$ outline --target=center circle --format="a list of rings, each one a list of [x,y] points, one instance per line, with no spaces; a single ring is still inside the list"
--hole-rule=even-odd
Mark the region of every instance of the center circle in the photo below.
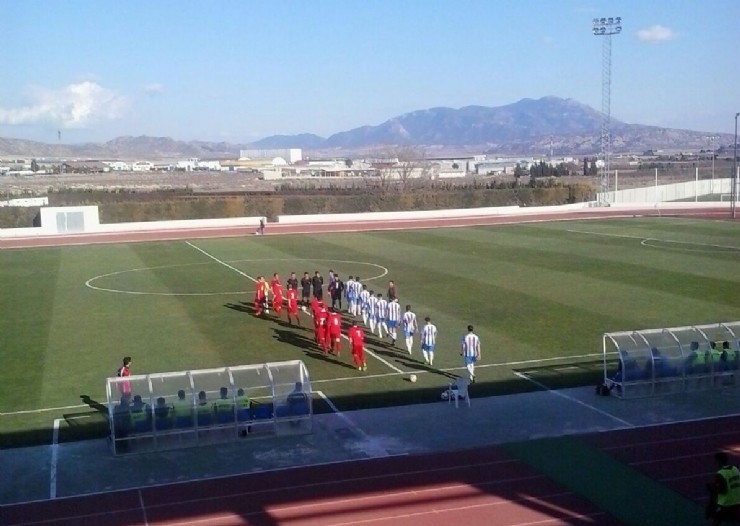
[[[175,264],[152,267],[145,267],[123,270],[99,275],[89,279],[84,283],[87,287],[99,291],[133,295],[164,296],[205,296],[228,295],[245,294],[246,290],[232,291],[186,292],[162,292],[106,287],[95,283],[110,277],[139,272],[200,266],[201,265],[213,265],[215,262],[200,262],[196,263]],[[389,271],[386,267],[375,263],[349,260],[304,258],[265,258],[263,259],[238,259],[223,262],[229,264],[238,263],[285,262],[298,262],[302,261],[315,262],[345,264],[362,265],[376,268],[381,272],[362,281],[369,281],[381,278],[387,275]],[[244,273],[250,280],[255,281],[255,276]]]

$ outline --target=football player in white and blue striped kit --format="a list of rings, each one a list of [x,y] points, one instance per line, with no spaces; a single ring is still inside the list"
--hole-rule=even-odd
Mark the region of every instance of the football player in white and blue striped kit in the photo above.
[[[354,299],[354,301],[350,307],[350,311],[354,316],[358,316],[360,313],[360,296],[362,289],[362,285],[360,276],[356,276],[353,284],[352,285],[352,292]]]
[[[405,339],[406,347],[410,355],[412,354],[413,342],[413,337],[418,328],[416,314],[411,309],[411,305],[406,305],[402,320]]]
[[[471,383],[475,383],[475,363],[479,360],[481,355],[480,346],[480,338],[475,334],[473,325],[467,325],[468,333],[462,338],[460,355],[463,356],[465,365],[469,373]]]
[[[433,366],[434,350],[436,344],[437,332],[436,326],[432,324],[430,317],[425,317],[425,324],[421,330],[420,340],[421,338],[421,348],[422,354],[426,363]]]
[[[378,293],[377,296],[376,308],[377,322],[378,334],[379,338],[383,339],[383,330],[388,331],[386,322],[388,313],[388,301],[384,299],[381,293]]]
[[[401,319],[401,309],[397,298],[395,298],[388,303],[387,312],[387,324],[388,334],[392,341],[392,345],[395,345],[397,338],[397,329]]]
[[[345,284],[345,297],[347,305],[347,311],[352,314],[352,302],[354,287],[355,280],[354,280],[353,276],[349,276]]]
[[[360,310],[363,318],[363,324],[368,325],[369,307],[368,301],[370,296],[370,292],[367,288],[367,286],[363,284],[359,297]]]
[[[368,303],[368,324],[371,333],[375,333],[375,328],[377,321],[377,312],[376,307],[378,299],[373,290],[371,290],[369,294]]]

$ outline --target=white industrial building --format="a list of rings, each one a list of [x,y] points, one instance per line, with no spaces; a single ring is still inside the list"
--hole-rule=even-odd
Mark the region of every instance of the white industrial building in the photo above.
[[[240,159],[261,160],[267,160],[274,161],[278,158],[282,159],[288,164],[293,164],[302,160],[302,149],[298,148],[291,148],[287,149],[252,149],[240,150]]]

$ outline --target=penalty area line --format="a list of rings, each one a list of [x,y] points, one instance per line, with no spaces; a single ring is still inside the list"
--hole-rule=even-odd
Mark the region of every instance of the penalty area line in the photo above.
[[[515,375],[520,378],[531,382],[545,391],[569,401],[585,407],[602,415],[612,419],[628,427],[632,428],[636,426],[629,422],[587,403],[565,394],[557,390],[551,389],[544,384],[532,378],[527,375],[517,371],[513,371]]]

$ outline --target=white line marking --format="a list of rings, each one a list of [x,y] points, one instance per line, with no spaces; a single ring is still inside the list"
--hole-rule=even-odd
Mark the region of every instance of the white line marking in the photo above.
[[[251,276],[212,255],[211,254],[188,241],[185,241],[185,243],[218,263],[228,268],[254,282],[257,282],[257,280]]]
[[[27,414],[32,414],[44,412],[55,411],[59,411],[69,409],[76,409],[80,408],[89,407],[87,404],[82,404],[78,405],[74,405],[57,407],[37,409],[31,410],[25,410],[9,412],[0,412],[0,416],[9,416]]]
[[[244,291],[195,292],[162,292],[127,290],[117,289],[94,285],[93,282],[109,277],[124,274],[154,270],[178,268],[192,266],[202,266],[210,263],[199,263],[174,264],[151,267],[144,267],[122,270],[95,276],[87,280],[84,284],[89,288],[100,291],[107,292],[134,295],[165,296],[205,296],[228,295],[243,294]],[[368,281],[381,278],[389,273],[388,269],[384,266],[373,263],[359,261],[326,259],[292,258],[265,258],[263,259],[244,259],[232,260],[231,263],[249,262],[288,261],[307,261],[318,262],[316,261],[373,266],[383,271],[379,274],[363,280]],[[205,252],[191,243],[185,242],[203,252]]]
[[[143,495],[141,489],[139,489],[138,492],[139,501],[140,505],[140,508],[142,512],[144,523],[145,526],[149,526],[149,524],[145,505],[144,504]]]
[[[516,371],[514,371],[514,375],[531,382],[540,387],[544,390],[562,398],[583,406],[612,419],[628,427],[636,427],[631,423],[577,399],[556,390],[551,389],[545,385],[538,381],[533,379],[526,375]]]
[[[649,242],[654,242],[670,244],[679,244],[715,248],[719,248],[731,250],[740,250],[740,247],[724,245],[696,242],[675,240],[654,238],[621,234],[606,233],[568,229],[567,232],[598,236],[624,238],[629,239],[635,239],[639,240],[643,246],[649,246],[653,248],[664,248],[649,245]]]
[[[53,434],[51,450],[50,482],[50,499],[56,499],[57,489],[57,474],[58,452],[59,445],[58,443],[60,422],[63,420],[58,418],[53,421]]]

